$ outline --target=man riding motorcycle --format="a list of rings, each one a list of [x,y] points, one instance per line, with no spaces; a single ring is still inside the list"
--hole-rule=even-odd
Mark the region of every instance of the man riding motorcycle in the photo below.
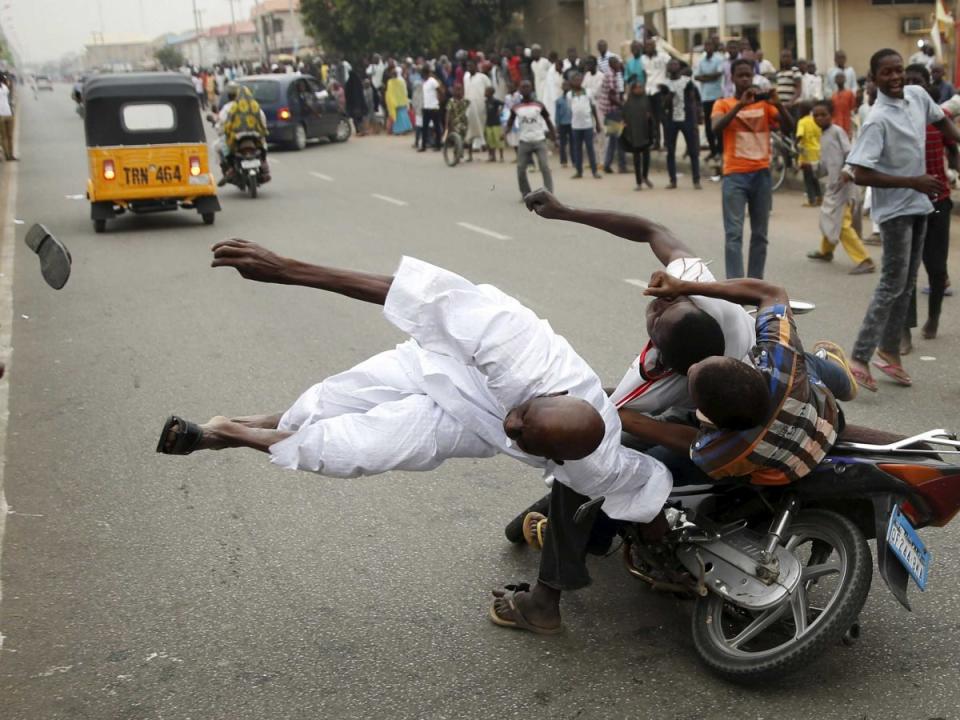
[[[261,182],[268,182],[271,178],[266,156],[267,121],[265,115],[249,88],[235,83],[230,83],[227,87],[227,96],[228,100],[220,110],[215,123],[215,127],[219,135],[216,147],[223,175],[217,185],[222,187],[232,180],[235,173],[234,164],[234,155],[237,149],[238,139],[255,133],[262,159],[261,174]]]

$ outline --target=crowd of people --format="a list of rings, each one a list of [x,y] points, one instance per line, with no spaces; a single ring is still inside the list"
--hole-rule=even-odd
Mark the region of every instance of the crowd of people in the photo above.
[[[691,185],[700,190],[702,164],[721,185],[726,277],[764,277],[768,245],[768,229],[773,200],[770,169],[772,133],[795,139],[796,156],[784,160],[803,176],[806,206],[819,209],[820,244],[807,255],[812,261],[831,262],[839,245],[852,261],[851,275],[882,273],[878,293],[914,297],[916,272],[909,270],[910,282],[893,281],[893,261],[876,262],[866,245],[883,245],[886,189],[865,183],[865,193],[853,182],[846,159],[866,137],[875,103],[885,108],[889,94],[878,89],[876,67],[860,76],[840,49],[831,67],[821,75],[815,65],[783,49],[777,68],[749,41],[707,38],[698,56],[680,54],[654,32],[643,41],[634,41],[625,60],[599,40],[595,55],[583,57],[572,47],[562,56],[535,45],[491,52],[459,51],[452,58],[420,56],[403,60],[375,55],[364,61],[362,115],[353,115],[361,131],[380,125],[393,134],[413,133],[417,150],[439,149],[452,134],[460,137],[471,160],[475,150],[487,149],[489,161],[504,161],[504,146],[514,148],[520,194],[529,193],[528,169],[539,168],[544,188],[553,189],[547,140],[553,141],[562,168],[572,164],[575,178],[627,171],[627,155],[632,156],[636,191],[654,187],[649,176],[651,152],[664,151],[669,189],[677,188],[679,159],[689,160]],[[912,135],[911,147],[922,149],[925,160],[922,176],[935,178],[937,191],[930,195],[934,211],[925,227],[926,247],[919,255],[930,279],[928,317],[921,330],[926,339],[936,338],[944,294],[949,293],[948,256],[951,172],[960,172],[960,157],[946,124]],[[960,109],[955,90],[930,44],[923,46],[903,64],[907,85],[914,85],[951,117]],[[876,367],[903,385],[911,382],[899,359],[913,348],[909,329],[917,325],[916,299],[910,299],[895,350],[887,338]],[[867,344],[854,354],[854,367],[869,390],[876,387],[868,367]],[[884,325],[885,319],[869,312],[864,326]],[[863,211],[870,213],[874,232],[863,233]],[[748,219],[751,233],[745,253],[743,236]],[[701,146],[708,153],[701,164]]]
[[[572,165],[573,179],[627,171],[627,156],[632,156],[636,190],[650,189],[651,152],[664,151],[669,189],[678,187],[679,160],[688,159],[692,186],[700,190],[702,164],[721,185],[725,275],[729,277],[764,278],[773,198],[771,179],[771,134],[795,139],[796,156],[786,158],[803,177],[807,206],[819,209],[819,246],[806,254],[814,262],[832,262],[840,245],[853,263],[850,275],[881,273],[880,283],[853,360],[853,368],[868,390],[877,387],[869,369],[877,328],[887,324],[887,314],[875,307],[892,308],[898,339],[895,348],[888,327],[874,366],[901,384],[911,383],[900,358],[912,349],[911,328],[918,325],[913,254],[884,250],[882,263],[876,262],[866,246],[886,244],[883,223],[889,219],[889,186],[855,182],[848,161],[871,136],[877,108],[887,108],[892,91],[880,88],[877,67],[860,77],[841,49],[826,73],[784,48],[777,68],[748,40],[721,41],[707,37],[699,54],[680,54],[653,31],[645,40],[632,42],[625,60],[599,40],[595,54],[582,58],[575,48],[545,54],[539,45],[401,59],[377,54],[352,63],[343,58],[311,59],[309,66],[260,68],[274,72],[306,71],[320,78],[354,121],[359,135],[381,129],[395,135],[411,134],[417,151],[438,150],[455,137],[469,160],[484,150],[490,162],[505,162],[505,148],[512,148],[521,197],[532,191],[528,173],[539,169],[542,187],[553,190],[549,142],[559,155],[561,169]],[[922,174],[933,208],[915,259],[924,264],[929,278],[927,318],[921,331],[926,339],[936,338],[944,296],[949,292],[947,256],[951,202],[949,172],[960,172],[960,157],[950,131],[952,122],[911,134],[910,147],[924,157]],[[960,101],[929,44],[903,63],[906,83],[952,117],[960,108]],[[237,73],[258,69],[223,67],[206,77],[196,74],[198,94]],[[864,209],[871,215],[873,233],[862,232]],[[896,151],[905,157],[908,138],[899,138]],[[749,219],[750,235],[745,251],[743,236]],[[903,265],[907,278],[895,276]]]

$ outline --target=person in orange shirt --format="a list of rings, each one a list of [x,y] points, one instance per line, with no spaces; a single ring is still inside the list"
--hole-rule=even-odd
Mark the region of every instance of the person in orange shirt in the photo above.
[[[789,131],[794,123],[774,90],[761,95],[753,85],[754,69],[752,61],[739,59],[732,62],[731,71],[736,97],[716,100],[712,112],[714,131],[722,136],[723,162],[722,204],[725,239],[725,265],[727,278],[745,277],[742,245],[746,210],[750,213],[751,232],[747,276],[762,280],[767,252],[767,229],[772,200],[770,171],[770,128],[779,124]]]
[[[856,109],[856,96],[853,90],[845,88],[845,78],[842,74],[838,74],[835,79],[837,89],[831,98],[831,101],[833,106],[832,123],[844,130],[847,134],[848,138],[852,138],[853,116]]]

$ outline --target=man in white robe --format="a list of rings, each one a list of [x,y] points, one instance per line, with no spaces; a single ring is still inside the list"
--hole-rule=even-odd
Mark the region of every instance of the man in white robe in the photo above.
[[[613,519],[645,523],[657,518],[672,486],[670,473],[662,463],[620,444],[621,423],[596,374],[548,322],[493,286],[474,284],[453,273],[405,256],[393,278],[315,266],[281,257],[253,243],[230,239],[214,246],[213,267],[234,267],[245,279],[311,287],[382,305],[385,318],[412,338],[310,388],[284,414],[230,419],[219,416],[200,426],[172,415],[164,426],[157,450],[168,455],[246,446],[269,454],[274,465],[346,478],[398,470],[430,470],[452,457],[491,457],[501,452],[540,469],[585,497],[603,498],[602,509]]]
[[[464,96],[470,103],[467,110],[468,127],[467,136],[463,141],[473,143],[474,149],[478,149],[482,146],[484,137],[486,89],[492,86],[490,78],[478,69],[475,61],[471,60],[467,64],[467,71],[464,75]]]

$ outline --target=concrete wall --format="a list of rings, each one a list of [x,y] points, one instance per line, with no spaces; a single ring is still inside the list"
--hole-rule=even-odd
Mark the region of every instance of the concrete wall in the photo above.
[[[598,40],[605,39],[608,43],[610,50],[623,55],[633,35],[633,24],[631,16],[631,5],[630,0],[585,0],[586,34],[590,54],[596,54],[596,44]],[[643,3],[637,1],[638,8],[642,7]]]
[[[553,0],[529,0],[524,10],[524,38],[527,45],[536,43],[541,45],[545,53],[556,50],[562,57],[568,47],[576,47],[581,54],[586,51],[586,32],[584,10],[584,3]]]
[[[902,34],[903,18],[920,16],[926,20],[933,10],[933,5],[909,5],[875,6],[868,0],[835,0],[836,4],[839,30],[839,45],[847,54],[849,63],[859,75],[865,75],[868,69],[870,56],[878,49],[889,47],[902,53],[905,60],[917,50],[917,39],[928,39],[929,35],[919,36]]]

